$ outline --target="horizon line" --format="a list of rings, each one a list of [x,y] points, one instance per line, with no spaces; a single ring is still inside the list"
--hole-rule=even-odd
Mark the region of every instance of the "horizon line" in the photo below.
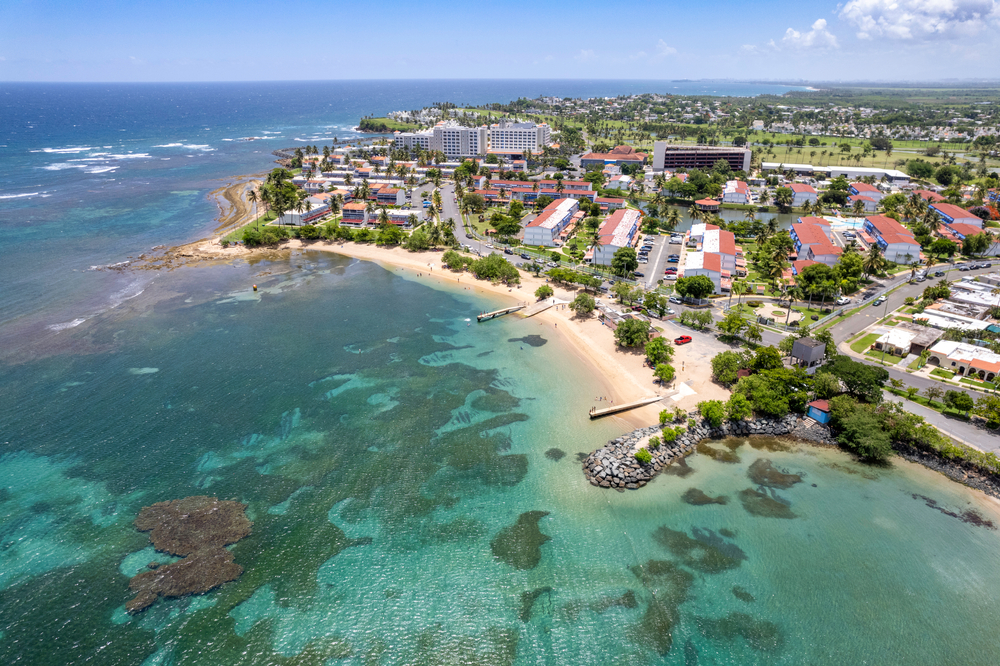
[[[0,80],[0,85],[11,84],[109,85],[198,84],[270,83],[343,83],[347,82],[436,81],[545,81],[557,82],[566,81],[676,83],[718,83],[795,86],[818,85],[931,85],[944,87],[957,84],[964,85],[995,86],[1000,87],[1000,79],[959,79],[855,80],[805,79],[764,79],[760,78],[746,79],[720,78],[676,79],[569,77],[538,78],[534,77],[510,78],[488,77],[437,77],[415,78],[357,78],[335,79],[245,79],[223,80],[155,80],[143,81],[97,80],[78,81],[64,80]]]

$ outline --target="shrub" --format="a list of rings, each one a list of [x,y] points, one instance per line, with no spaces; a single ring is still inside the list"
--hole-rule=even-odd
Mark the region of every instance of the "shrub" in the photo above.
[[[746,304],[749,307],[754,308],[758,308],[760,307],[764,304],[760,301],[752,300],[754,301],[747,301]]]
[[[663,425],[670,421],[673,415],[669,411],[665,409],[659,413],[659,424]]]
[[[723,402],[719,400],[710,400],[698,403],[697,406],[702,417],[713,427],[719,427],[723,420],[725,412]]]
[[[687,414],[684,410],[680,408],[676,408],[674,414],[674,421],[681,421],[685,419]]]
[[[727,418],[734,421],[746,418],[752,416],[752,408],[748,399],[743,394],[737,393],[732,394],[725,407]]]
[[[650,437],[648,444],[650,448],[655,449],[659,448],[661,441],[659,437],[655,436]]]
[[[662,439],[664,443],[671,443],[675,441],[679,435],[684,432],[684,426],[679,426],[675,428],[665,428],[662,432]]]
[[[535,292],[535,296],[539,299],[544,299],[552,297],[554,293],[552,287],[546,284],[542,284]]]
[[[640,448],[634,455],[637,461],[638,461],[642,464],[649,464],[652,460],[652,456],[648,450],[644,448]]]
[[[687,430],[689,431],[693,430],[696,426],[697,424],[695,420],[696,419],[689,418],[687,424]]]

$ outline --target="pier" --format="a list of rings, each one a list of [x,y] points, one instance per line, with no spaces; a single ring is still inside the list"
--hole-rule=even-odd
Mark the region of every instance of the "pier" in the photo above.
[[[515,306],[477,315],[477,321],[482,322],[521,310],[525,307],[523,305]]]
[[[591,419],[599,418],[655,403],[660,401],[666,396],[658,396],[639,400],[599,409],[595,407],[591,408],[589,415]]]

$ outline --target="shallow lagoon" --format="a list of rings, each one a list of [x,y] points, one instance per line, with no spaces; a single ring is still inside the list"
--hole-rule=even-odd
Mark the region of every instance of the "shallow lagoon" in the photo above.
[[[859,466],[839,451],[760,440],[713,443],[686,461],[689,473],[662,475],[640,492],[618,493],[592,488],[580,474],[577,458],[623,430],[612,421],[590,422],[585,413],[594,390],[558,340],[523,345],[525,336],[548,336],[536,322],[509,318],[467,327],[465,320],[490,305],[460,290],[429,287],[371,264],[305,252],[285,262],[190,269],[165,276],[119,311],[66,332],[66,347],[0,370],[0,516],[0,662],[15,664],[162,664],[312,663],[377,664],[606,664],[997,663],[997,553],[1000,533],[959,519],[970,509],[999,524],[995,504],[937,474],[901,461],[884,470]],[[159,601],[137,617],[123,613],[129,575],[151,559],[147,538],[130,525],[141,506],[196,493],[246,501],[255,532],[232,548],[245,573],[238,581],[199,597]]]

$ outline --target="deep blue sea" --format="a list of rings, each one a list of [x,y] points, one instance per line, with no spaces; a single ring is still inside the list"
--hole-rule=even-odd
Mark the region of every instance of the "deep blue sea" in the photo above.
[[[358,117],[445,101],[477,103],[540,95],[595,96],[704,85],[630,82],[383,82],[160,85],[0,85],[0,664],[146,666],[257,664],[517,664],[1000,664],[999,532],[961,519],[969,510],[1000,523],[995,502],[902,460],[879,470],[857,464],[840,451],[769,440],[715,442],[641,491],[621,494],[592,488],[581,475],[578,459],[626,428],[619,420],[590,421],[585,413],[601,384],[541,322],[511,318],[476,326],[473,315],[500,302],[375,264],[308,250],[269,260],[183,267],[169,272],[97,270],[160,245],[191,241],[213,230],[216,210],[206,194],[238,175],[267,171],[275,148],[349,138]],[[153,561],[168,562],[132,524],[142,506],[193,494],[244,501],[254,532],[231,548],[243,576],[206,594],[158,601],[137,616],[126,613],[129,579]],[[797,484],[775,484],[759,473],[767,464],[802,478]],[[718,84],[720,95],[774,91]]]

